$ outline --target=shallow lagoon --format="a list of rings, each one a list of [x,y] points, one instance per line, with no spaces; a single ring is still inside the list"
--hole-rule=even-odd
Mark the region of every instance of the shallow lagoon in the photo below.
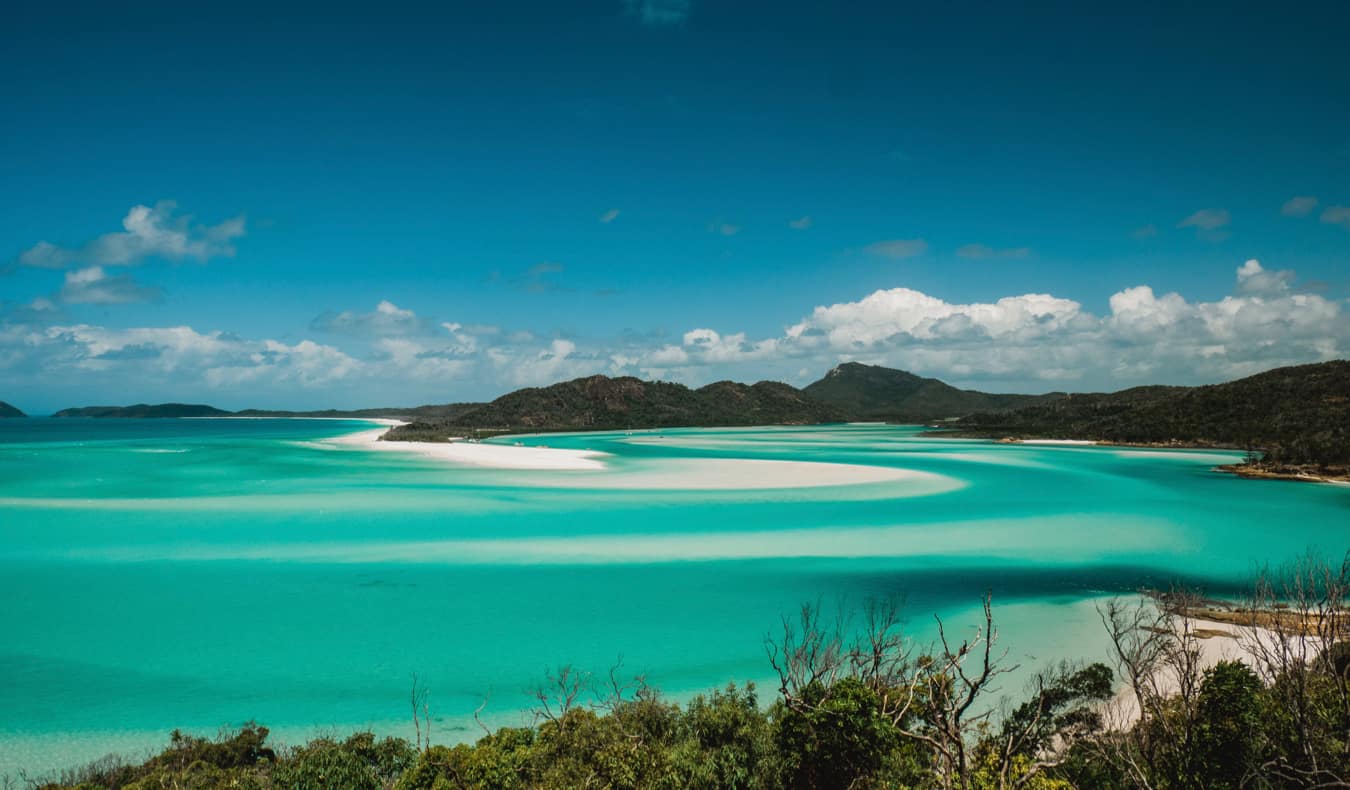
[[[769,681],[762,636],[802,601],[859,601],[870,595],[904,594],[916,638],[928,637],[934,613],[970,626],[982,590],[991,588],[1008,658],[1029,668],[1062,657],[1096,658],[1102,647],[1094,600],[1180,579],[1220,593],[1236,590],[1254,567],[1315,548],[1338,554],[1350,544],[1350,488],[1242,479],[1211,471],[1237,454],[938,440],[895,426],[694,430],[546,436],[520,441],[608,452],[606,472],[516,471],[454,466],[420,457],[332,444],[325,439],[371,427],[363,422],[278,420],[14,420],[0,422],[0,670],[0,775],[64,767],[115,750],[134,753],[161,745],[174,726],[206,732],[256,717],[287,740],[364,726],[410,736],[406,698],[414,671],[430,686],[437,741],[475,737],[470,715],[486,693],[492,724],[520,723],[530,689],[550,667],[569,662],[602,672],[621,654],[627,667],[678,696],[737,680]],[[697,471],[712,459],[723,465],[743,459],[861,464],[922,472],[879,483],[794,488],[697,488]]]

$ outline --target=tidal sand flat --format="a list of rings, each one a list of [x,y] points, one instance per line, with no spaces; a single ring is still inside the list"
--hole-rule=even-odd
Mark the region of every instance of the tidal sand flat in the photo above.
[[[935,612],[959,630],[974,627],[982,591],[992,589],[1003,644],[1026,670],[1060,658],[1092,658],[1101,636],[1093,605],[1104,597],[1183,579],[1218,595],[1244,585],[1254,561],[1277,562],[1315,547],[1338,551],[1350,516],[1350,489],[1243,480],[1211,470],[1239,454],[1002,444],[921,436],[916,428],[877,425],[664,431],[659,439],[616,433],[561,434],[442,446],[478,456],[449,458],[369,440],[383,428],[364,421],[253,420],[53,421],[0,424],[0,630],[0,668],[10,680],[0,693],[0,775],[60,768],[107,753],[160,747],[173,727],[205,734],[255,718],[289,741],[368,726],[386,734],[411,735],[405,707],[413,672],[429,687],[437,741],[474,739],[473,712],[487,695],[490,725],[528,721],[529,692],[550,668],[566,662],[602,673],[622,654],[626,665],[677,697],[736,681],[768,679],[762,636],[801,603],[902,595],[915,640],[931,639]],[[1009,696],[1021,691],[1019,675],[1003,683]]]

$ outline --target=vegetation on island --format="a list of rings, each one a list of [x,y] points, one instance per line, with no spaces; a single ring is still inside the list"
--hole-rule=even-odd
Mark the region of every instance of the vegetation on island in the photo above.
[[[995,394],[959,389],[934,378],[925,378],[906,371],[852,362],[839,364],[820,379],[802,389],[806,395],[839,408],[852,420],[866,420],[905,423],[923,423],[953,418],[978,412],[997,412],[1064,397],[1062,393],[1043,395]]]
[[[467,402],[417,406],[413,407],[388,407],[347,410],[333,409],[304,411],[249,409],[234,412],[232,416],[241,417],[270,418],[316,418],[359,419],[380,418],[410,420],[421,419],[451,419],[484,405],[480,403]]]
[[[760,382],[752,386],[724,380],[694,390],[678,383],[645,381],[631,377],[592,376],[539,388],[528,388],[515,391],[453,419],[417,421],[392,429],[384,438],[388,440],[445,441],[448,437],[491,432],[569,431],[788,424],[814,424],[844,421],[845,412],[807,396],[799,389],[777,382]]]
[[[1020,395],[961,390],[934,379],[882,367],[845,362],[803,389],[770,380],[748,385],[725,380],[695,389],[676,383],[599,375],[511,392],[489,403],[455,403],[404,408],[308,411],[250,410],[230,412],[203,405],[167,404],[65,409],[55,417],[280,417],[399,418],[410,422],[385,433],[390,441],[446,441],[456,437],[515,433],[696,427],[823,424],[857,420],[941,424],[951,435],[998,439],[1053,438],[1132,444],[1248,449],[1249,458],[1231,470],[1253,476],[1350,477],[1350,360],[1280,368],[1231,382],[1200,387],[1144,386],[1111,393]]]
[[[1115,443],[1226,447],[1251,450],[1251,456],[1241,468],[1252,472],[1288,470],[1330,474],[1350,473],[1350,361],[1345,360],[1280,368],[1227,383],[1196,387],[1138,387],[1114,393],[1074,394],[1005,412],[973,414],[953,424],[960,435],[994,438],[1055,438],[1092,440]]]
[[[439,790],[478,788],[707,788],[783,790],[908,787],[917,790],[1067,790],[1071,788],[1123,788],[1143,790],[1215,790],[1346,787],[1350,777],[1350,617],[1350,567],[1309,556],[1277,571],[1260,574],[1245,604],[1223,609],[1236,630],[1224,632],[1193,618],[1208,603],[1187,592],[1107,601],[1098,607],[1110,651],[1110,664],[1059,665],[1042,669],[1010,703],[1001,682],[1013,668],[1002,648],[988,596],[980,629],[955,634],[939,620],[937,640],[921,648],[903,632],[900,607],[891,601],[870,602],[851,618],[806,605],[765,638],[767,657],[779,680],[774,701],[765,706],[754,686],[729,686],[678,705],[618,667],[598,678],[564,666],[549,675],[534,694],[536,725],[488,731],[473,744],[433,745],[429,698],[414,680],[410,701],[414,741],[360,732],[344,739],[322,738],[291,748],[268,745],[268,729],[251,724],[213,740],[173,733],[168,749],[138,765],[111,757],[28,786],[55,789],[244,788]],[[1240,660],[1206,660],[1205,639],[1233,639]]]
[[[231,413],[208,405],[198,404],[166,403],[162,404],[137,404],[129,406],[90,406],[64,409],[53,414],[53,417],[122,418],[180,418],[221,417],[231,416]]]
[[[0,400],[0,418],[20,418],[28,416],[25,413],[8,403]]]

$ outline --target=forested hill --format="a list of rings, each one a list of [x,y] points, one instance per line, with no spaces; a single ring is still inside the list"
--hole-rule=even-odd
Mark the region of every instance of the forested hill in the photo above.
[[[955,423],[962,434],[992,437],[1047,437],[1131,443],[1178,443],[1260,448],[1271,463],[1342,465],[1350,463],[1350,361],[1337,361],[1281,368],[1223,384],[1195,387],[1140,387],[1113,393],[1076,394],[1007,412],[974,414]]]
[[[380,418],[413,419],[447,419],[459,416],[485,404],[479,403],[450,403],[437,405],[425,405],[413,407],[383,407],[348,410],[332,409],[307,411],[248,409],[234,412],[232,416],[263,418],[324,418],[347,419]]]
[[[139,404],[128,406],[91,406],[64,409],[55,413],[52,417],[140,418],[222,417],[231,415],[231,413],[208,405],[196,404],[164,403],[166,404]]]
[[[13,406],[0,400],[0,418],[19,418],[26,417],[25,413]]]
[[[390,430],[387,440],[441,439],[471,430],[593,430],[690,426],[698,427],[777,424],[814,424],[842,421],[847,417],[841,410],[808,397],[794,387],[776,382],[760,382],[752,386],[724,380],[695,390],[677,383],[644,381],[631,377],[612,378],[598,375],[538,388],[520,389],[456,418],[443,420],[422,420]]]
[[[807,395],[838,408],[856,420],[875,420],[895,422],[926,422],[963,416],[978,412],[1006,410],[1044,401],[1062,398],[1063,394],[1041,395],[995,394],[959,389],[937,379],[921,377],[905,371],[852,362],[838,365],[820,379],[801,390]]]

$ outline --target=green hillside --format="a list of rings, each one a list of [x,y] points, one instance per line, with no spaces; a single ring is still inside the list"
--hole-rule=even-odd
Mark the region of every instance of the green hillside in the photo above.
[[[232,416],[230,412],[218,409],[208,405],[196,404],[164,403],[166,404],[139,404],[121,407],[115,406],[91,406],[64,409],[55,413],[54,417],[137,418],[223,417]]]
[[[842,421],[845,417],[843,411],[815,400],[786,384],[763,381],[752,386],[724,380],[696,390],[677,383],[644,381],[631,377],[612,378],[598,375],[543,387],[518,390],[453,419],[421,420],[389,431],[388,440],[443,440],[446,436],[471,430],[506,431],[547,431],[783,424],[813,424]]]
[[[1007,412],[974,414],[956,423],[962,434],[992,437],[1045,437],[1083,439],[1125,443],[1179,443],[1261,449],[1271,464],[1350,464],[1350,361],[1338,361],[1281,368],[1227,383],[1196,387],[1140,387],[1113,393],[1076,394]]]
[[[901,370],[850,362],[835,367],[821,379],[801,390],[809,396],[840,409],[856,420],[878,420],[894,422],[926,422],[964,416],[977,412],[1005,410],[1059,397],[1055,395],[994,394],[959,389],[934,378],[926,378]]]

